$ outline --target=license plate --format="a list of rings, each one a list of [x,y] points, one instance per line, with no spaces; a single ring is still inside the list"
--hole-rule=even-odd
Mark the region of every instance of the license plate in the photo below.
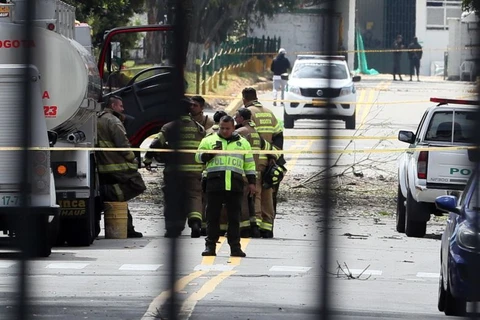
[[[9,17],[10,12],[10,8],[7,6],[0,6],[0,17]]]
[[[17,194],[0,194],[0,207],[19,206],[20,204],[20,202],[21,196]]]
[[[312,105],[315,106],[325,106],[327,102],[326,100],[320,99],[312,99]]]

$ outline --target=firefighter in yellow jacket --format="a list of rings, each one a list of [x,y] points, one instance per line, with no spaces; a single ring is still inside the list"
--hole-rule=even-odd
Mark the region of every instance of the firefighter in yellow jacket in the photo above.
[[[242,95],[244,106],[252,112],[252,118],[255,123],[257,132],[264,140],[272,145],[274,149],[280,150],[283,149],[283,129],[270,109],[264,107],[258,100],[255,88],[248,87],[242,90]],[[273,225],[275,216],[276,200],[276,194],[278,190],[278,183],[274,187],[266,188],[262,187],[258,192],[262,194],[256,197],[261,201],[261,212],[257,212],[257,217],[261,215],[261,221],[256,220],[259,225],[262,238],[273,238]],[[278,157],[274,155],[269,155],[265,156],[261,156],[258,170],[259,174],[259,179],[262,179],[259,185],[263,186],[263,175],[269,166],[279,162],[280,166],[284,164],[283,157]]]
[[[259,227],[261,226],[262,217],[261,216],[261,186],[260,182],[262,181],[257,170],[256,191],[256,197],[252,199],[248,195],[244,194],[244,198],[242,210],[241,225],[241,237],[247,237],[258,238],[261,236]],[[240,108],[235,115],[235,120],[237,124],[236,131],[249,142],[253,150],[270,150],[270,144],[260,137],[256,129],[255,124],[251,119],[252,115],[251,111],[246,108]],[[264,155],[255,154],[253,155],[256,167],[258,169],[261,166],[260,157],[267,157]],[[257,212],[260,214],[256,217]],[[252,210],[255,212],[250,212]]]
[[[99,176],[102,201],[125,202],[139,195],[145,191],[146,187],[142,177],[138,170],[138,163],[133,151],[99,151],[95,152]],[[97,147],[106,148],[130,148],[123,122],[125,118],[122,99],[117,96],[113,96],[108,99],[107,106],[104,111],[99,114],[97,124]],[[128,209],[128,221],[127,236],[130,238],[138,238],[143,236],[142,233],[135,231],[132,216]]]
[[[185,220],[188,219],[188,224],[191,229],[191,238],[199,238],[201,234],[202,215],[203,211],[202,198],[202,189],[201,182],[204,166],[196,162],[195,157],[195,153],[180,153],[177,163],[169,162],[169,154],[165,153],[161,153],[147,152],[143,161],[146,167],[150,166],[154,155],[161,162],[165,162],[164,177],[165,186],[174,180],[171,179],[180,179],[183,186],[182,191],[185,200],[183,204],[185,212],[178,213],[178,216],[174,217],[166,216],[166,237],[179,237],[185,226]],[[159,133],[150,146],[150,148],[169,149],[171,146],[172,136],[177,124],[180,132],[178,147],[181,149],[187,149],[197,150],[201,140],[205,137],[205,129],[199,123],[192,119],[189,113],[193,101],[185,97],[182,101],[183,115],[179,120],[170,122],[164,125]],[[178,174],[174,176],[172,166],[177,164]],[[165,197],[169,196],[168,192],[169,188],[163,188]]]
[[[228,217],[227,239],[231,250],[231,256],[242,257],[247,255],[241,250],[240,237],[240,218],[244,188],[243,174],[247,178],[249,186],[249,193],[254,196],[256,179],[255,164],[252,154],[248,153],[235,153],[235,151],[250,151],[251,147],[248,141],[235,132],[234,119],[229,116],[225,116],[220,119],[219,131],[204,138],[200,144],[196,156],[197,162],[206,164],[207,178],[206,184],[207,200],[207,228],[206,247],[201,256],[216,256],[216,244],[219,238],[220,215],[223,203],[225,203]],[[223,150],[228,152],[224,154],[208,152],[212,150]]]

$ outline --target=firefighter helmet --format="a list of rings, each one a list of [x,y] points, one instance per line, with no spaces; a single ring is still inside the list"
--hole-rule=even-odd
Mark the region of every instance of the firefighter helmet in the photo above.
[[[284,176],[284,175],[287,170],[284,166],[275,163],[267,167],[267,168],[263,175],[263,188],[267,189],[272,187],[278,184],[283,180]]]

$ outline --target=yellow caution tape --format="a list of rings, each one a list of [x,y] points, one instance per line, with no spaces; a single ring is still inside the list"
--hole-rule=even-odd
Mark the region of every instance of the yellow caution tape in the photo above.
[[[195,153],[225,154],[328,154],[345,154],[362,153],[366,154],[373,153],[395,153],[421,151],[442,151],[463,150],[476,149],[476,146],[458,146],[454,147],[428,147],[406,148],[373,149],[333,150],[335,149],[325,150],[235,150],[231,151],[217,150],[204,150],[180,149],[175,151],[180,153],[197,154]],[[32,151],[44,151],[48,150],[53,152],[58,151],[104,151],[108,152],[131,151],[136,151],[145,152],[150,151],[160,153],[172,153],[176,150],[168,149],[136,148],[93,148],[57,147],[34,147],[26,149],[19,147],[0,147],[0,151],[23,151],[27,150]]]
[[[315,101],[311,100],[299,100],[279,99],[275,100],[272,98],[268,98],[264,99],[258,99],[262,102],[293,103],[312,104],[315,106],[322,106],[330,103],[334,103],[363,105],[372,104],[373,102],[363,101],[365,102],[349,101],[341,101],[335,100],[336,98]],[[384,105],[404,104],[425,103],[432,103],[431,101],[426,99],[420,100],[409,100],[391,101],[387,101],[375,102],[375,104]],[[208,98],[231,99],[231,100],[238,99],[238,97],[223,96],[217,95],[204,95],[201,97]],[[468,94],[459,98],[476,97],[476,94]],[[377,89],[371,89],[374,91],[380,91]]]
[[[321,51],[295,51],[291,53],[294,55],[341,55],[347,53],[381,53],[404,52],[417,52],[421,51],[426,52],[438,51],[447,52],[469,50],[480,48],[480,46],[476,45],[471,45],[473,46],[438,48],[428,48],[424,47],[421,49],[407,49],[409,48],[401,49],[375,49],[353,50],[343,50]],[[235,52],[233,53],[227,53],[233,55],[250,56],[265,55],[277,56],[277,52],[257,52],[253,53],[241,52]]]
[[[395,136],[333,136],[329,138],[332,140],[395,140],[398,138]],[[327,138],[328,137],[322,136],[284,136],[285,141],[286,140],[326,140]]]

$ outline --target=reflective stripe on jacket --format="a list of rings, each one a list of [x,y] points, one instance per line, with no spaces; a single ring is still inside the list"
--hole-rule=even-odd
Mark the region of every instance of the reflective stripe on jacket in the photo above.
[[[162,127],[154,142],[149,146],[152,148],[171,149],[172,134],[176,124],[178,124],[180,133],[178,144],[178,149],[197,150],[200,143],[205,136],[205,129],[198,123],[189,116],[182,116],[177,122],[173,121],[166,124]],[[194,153],[180,153],[177,159],[177,170],[185,172],[200,172],[204,169],[203,165],[196,162]],[[169,158],[170,154],[164,153],[161,158],[163,158],[166,165],[165,171],[170,171],[172,168]],[[154,152],[147,152],[145,158],[153,158]]]
[[[259,101],[253,101],[244,106],[252,112],[252,119],[255,123],[256,129],[260,136],[268,142],[272,144],[273,138],[272,137],[284,131],[273,113],[270,109],[264,107]]]
[[[244,181],[242,175],[246,176],[250,184],[255,184],[256,169],[254,159],[252,154],[236,154],[233,152],[226,154],[216,154],[213,158],[206,162],[207,182],[207,192],[216,191],[228,191],[243,192],[244,186]],[[209,150],[213,150],[218,140],[222,142],[222,150],[226,151],[245,150],[251,150],[251,147],[247,140],[236,133],[229,141],[215,133],[204,138],[201,142],[198,149],[199,151],[196,155],[196,159],[198,163],[203,163],[202,158],[202,154]]]
[[[120,119],[115,115],[113,109],[107,108],[98,116],[97,127],[97,147],[106,148],[130,148],[130,144],[126,135],[126,131],[124,126]],[[138,166],[135,161],[135,154],[131,151],[98,151],[95,153],[98,166],[98,170],[100,174],[111,173],[132,172],[138,170]]]

